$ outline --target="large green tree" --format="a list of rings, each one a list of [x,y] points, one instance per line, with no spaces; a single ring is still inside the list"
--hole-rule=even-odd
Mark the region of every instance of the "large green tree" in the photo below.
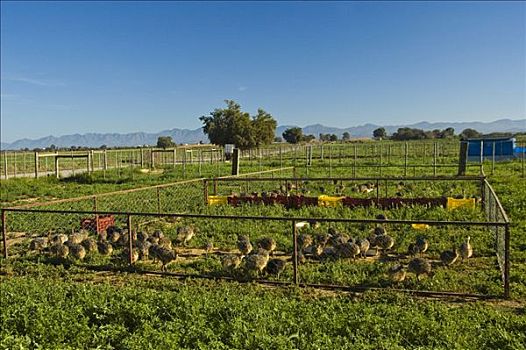
[[[277,126],[277,122],[273,118],[271,115],[262,109],[258,109],[258,113],[252,120],[253,127],[255,132],[255,136],[256,146],[265,145],[271,144],[274,140],[275,136],[275,131]]]
[[[252,118],[249,113],[241,111],[241,106],[233,100],[225,100],[227,107],[222,109],[216,109],[207,116],[203,116],[199,118],[203,123],[203,130],[213,144],[221,145],[230,144],[235,144],[237,148],[246,149],[251,148],[272,143],[274,139],[277,123],[270,114],[266,112],[262,109],[258,109],[258,114]]]
[[[175,143],[173,141],[171,136],[159,136],[157,142],[157,147],[161,148],[165,148],[174,147],[175,145]]]
[[[386,138],[387,134],[385,128],[381,127],[376,129],[373,131],[373,137],[377,139],[381,139]]]
[[[283,139],[289,143],[295,144],[301,141],[303,141],[303,132],[301,128],[297,127],[293,127],[288,129],[287,129],[282,133]]]

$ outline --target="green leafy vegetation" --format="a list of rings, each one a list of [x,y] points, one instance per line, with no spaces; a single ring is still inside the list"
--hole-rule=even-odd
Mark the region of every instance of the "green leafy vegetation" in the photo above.
[[[511,301],[467,302],[463,300],[430,300],[399,293],[371,291],[358,295],[292,287],[270,287],[249,283],[175,279],[125,272],[96,272],[92,266],[124,267],[118,248],[113,257],[90,255],[82,262],[69,259],[62,261],[34,253],[26,254],[28,242],[24,241],[12,247],[17,258],[0,260],[0,348],[121,349],[167,348],[240,349],[322,348],[407,349],[524,349],[526,341],[526,229],[526,180],[521,177],[521,162],[499,162],[489,178],[513,223],[511,229]],[[466,262],[460,262],[449,267],[433,266],[433,275],[417,281],[412,275],[396,288],[454,291],[487,294],[500,294],[502,290],[492,233],[475,227],[432,227],[424,232],[430,243],[428,256],[437,259],[440,252],[470,234],[475,248],[475,256]],[[129,173],[129,181],[116,182],[126,177],[107,171],[105,180],[101,173],[69,180],[43,179],[19,179],[2,182],[2,200],[9,203],[25,198],[60,198],[172,181],[183,178],[181,168],[172,171],[167,169],[161,174]],[[291,223],[249,221],[183,219],[178,221],[160,220],[146,224],[149,230],[160,229],[173,239],[177,238],[177,227],[189,224],[198,228],[198,233],[185,249],[195,252],[211,241],[222,250],[235,249],[237,234],[249,234],[253,240],[269,235],[275,238],[280,252],[291,254]],[[370,260],[309,261],[300,267],[300,282],[388,286],[387,270],[395,261],[378,262]],[[335,216],[355,218],[372,218],[382,211],[377,208],[355,208],[305,207],[289,211],[280,206],[216,206],[202,209],[204,213],[231,215]],[[387,217],[400,219],[483,220],[480,210],[461,209],[453,211],[416,206],[388,210]],[[219,254],[189,258],[184,257],[168,266],[169,272],[202,273],[218,276],[230,276],[222,268]],[[475,194],[478,188],[470,185],[459,187],[438,183],[414,186],[414,195]],[[395,238],[399,262],[407,262],[402,254],[421,232],[404,225],[390,225],[386,228]],[[372,225],[346,224],[323,224],[306,232],[324,232],[332,227],[362,237],[372,229]],[[342,167],[336,167],[337,159],[331,159],[333,176],[349,174],[353,148],[345,154],[342,148]],[[327,157],[323,166],[297,169],[299,176],[317,174],[327,176]],[[296,163],[291,152],[286,161],[280,162],[277,154],[268,156],[263,168]],[[161,265],[150,262],[138,262],[136,271],[159,270]],[[292,281],[292,269],[290,263],[280,277],[280,281]],[[245,164],[256,171],[261,167],[260,160],[248,158]],[[202,201],[202,190],[188,187],[186,201],[192,193]],[[175,192],[167,192],[163,198],[167,211]],[[337,188],[329,183],[324,190],[331,195]],[[311,195],[322,193],[311,183]],[[136,197],[130,203],[144,202],[144,198]],[[133,222],[146,222],[146,218],[136,217]],[[403,157],[390,159],[403,165]],[[217,171],[215,163],[209,170],[212,175]],[[364,176],[370,169],[362,169],[357,173]],[[3,196],[6,186],[9,190],[9,199]],[[78,223],[79,216],[65,223]],[[454,163],[454,151],[447,160]],[[115,203],[126,204],[117,196]],[[123,226],[126,218],[117,218]],[[228,164],[221,170],[228,174]],[[340,154],[335,147],[332,156]]]

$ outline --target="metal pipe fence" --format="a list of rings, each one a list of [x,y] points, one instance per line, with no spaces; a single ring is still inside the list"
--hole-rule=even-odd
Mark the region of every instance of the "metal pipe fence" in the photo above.
[[[184,278],[208,278],[315,287],[356,291],[375,290],[384,288],[421,295],[471,297],[510,297],[509,275],[510,265],[509,221],[504,210],[491,186],[483,176],[448,177],[322,178],[300,178],[293,176],[295,170],[290,168],[262,174],[258,177],[197,179],[185,182],[117,192],[101,196],[89,196],[74,200],[66,200],[2,209],[3,255],[23,258],[52,259],[42,252],[32,256],[28,248],[31,239],[83,231],[95,239],[110,225],[121,228],[126,239],[115,242],[115,253],[100,265],[102,261],[89,257],[79,264],[89,266],[99,264],[97,268],[123,268],[130,265],[140,273],[166,274]],[[419,182],[429,189],[432,182],[463,183],[460,187],[481,198],[476,206],[484,211],[477,210],[443,211],[416,205],[391,211],[376,207],[365,210],[343,211],[341,207],[332,206],[319,208],[320,212],[310,209],[294,211],[284,211],[273,206],[267,210],[257,206],[234,208],[225,205],[209,206],[207,198],[211,193],[226,194],[233,189],[249,185],[248,190],[256,192],[285,185],[289,192],[301,192],[303,186],[314,188],[332,184],[333,188],[342,184],[373,182],[376,187],[372,192],[374,197],[395,192],[389,188],[404,180],[404,186]],[[330,229],[362,238],[380,224],[397,240],[392,252],[359,260],[321,258],[305,250],[301,242],[307,233],[315,237]],[[262,238],[271,237],[277,244],[276,252],[268,258],[284,260],[286,266],[279,277],[258,272],[225,268],[220,262],[227,256],[240,256],[236,246],[237,237],[244,234],[250,235],[255,247]],[[436,272],[432,279],[420,281],[408,280],[400,284],[389,282],[385,277],[394,263],[406,265],[411,257],[405,252],[409,243],[421,235],[427,235],[431,244],[427,257]],[[158,270],[159,266],[149,260],[136,260],[132,252],[139,248],[137,234],[142,231],[151,235],[158,230],[162,231],[176,245],[179,256],[169,272]],[[435,256],[468,233],[474,239],[477,263],[477,274],[470,269],[442,267]],[[473,283],[473,275],[480,276],[483,281],[492,281],[491,257],[497,255],[503,283],[499,293],[499,287],[485,282]],[[188,247],[179,241],[180,227],[191,226],[198,232]],[[374,218],[380,211],[394,216],[384,220]],[[411,217],[410,212],[430,213],[428,217]],[[262,177],[282,172],[288,174],[273,178]],[[419,196],[417,188],[413,188],[415,197]],[[213,243],[213,250],[208,250],[208,243]],[[427,227],[425,232],[414,227]],[[452,279],[456,282],[456,287],[450,284]]]
[[[366,142],[305,144],[294,145],[278,144],[257,149],[241,150],[242,166],[252,166],[261,170],[272,167],[295,166],[299,168],[304,167],[306,172],[314,171],[311,167],[328,168],[330,174],[341,166],[349,167],[354,177],[367,172],[375,172],[380,175],[387,170],[402,170],[404,176],[415,175],[419,171],[425,171],[433,175],[446,174],[453,175],[459,160],[459,141],[415,141],[405,142],[383,141]],[[200,170],[204,164],[218,164],[226,161],[223,148],[211,146],[179,147],[173,149],[141,148],[127,149],[96,150],[50,153],[7,151],[0,153],[0,179],[54,175],[68,176],[84,172],[113,169],[137,168],[154,169],[160,167],[180,167],[183,173],[193,166]],[[496,163],[504,164],[511,174],[517,172],[525,176],[525,167],[524,162],[526,147],[519,141],[516,148],[523,151],[515,154],[512,158],[504,159],[494,152],[491,156],[470,157],[470,166],[479,167],[486,166],[494,172]],[[54,153],[62,156],[58,172],[54,160]],[[83,154],[88,160],[77,158]]]
[[[221,147],[203,146],[193,147],[179,147],[171,149],[145,148],[94,150],[41,152],[17,151],[4,151],[0,153],[0,179],[6,179],[19,177],[60,176],[65,177],[85,172],[104,171],[111,169],[121,169],[136,168],[153,169],[161,167],[180,167],[184,168],[188,166],[200,168],[205,164],[216,164],[224,162],[224,152]],[[60,162],[55,161],[60,157]]]
[[[492,298],[509,297],[509,284],[500,296],[467,291],[429,290],[417,284],[407,284],[413,288],[403,288],[395,284],[386,284],[384,280],[372,273],[356,278],[350,275],[331,274],[314,278],[320,269],[343,268],[343,264],[338,261],[325,261],[313,260],[307,264],[298,262],[301,248],[298,239],[298,223],[309,221],[311,217],[285,217],[214,215],[177,213],[150,213],[103,211],[68,211],[13,208],[5,208],[2,213],[4,232],[4,255],[22,256],[26,254],[21,247],[9,243],[7,236],[14,233],[13,228],[18,221],[31,218],[36,219],[40,215],[47,214],[54,215],[57,228],[54,232],[67,232],[79,229],[79,224],[88,216],[113,217],[115,225],[126,228],[122,234],[129,238],[123,242],[115,243],[115,257],[113,266],[133,266],[142,273],[165,274],[150,264],[138,262],[131,254],[137,243],[136,232],[147,230],[153,219],[165,219],[164,223],[175,222],[194,225],[199,228],[199,232],[204,236],[212,235],[209,227],[233,226],[237,227],[254,226],[254,222],[262,222],[266,227],[281,228],[274,236],[279,245],[272,258],[284,261],[286,266],[282,273],[282,278],[269,281],[265,279],[258,273],[249,276],[245,275],[246,271],[241,274],[225,271],[218,265],[218,259],[212,258],[212,262],[206,262],[210,254],[216,257],[239,254],[235,247],[235,235],[228,235],[213,252],[205,253],[204,249],[180,247],[177,248],[181,265],[173,268],[172,272],[166,274],[175,274],[181,277],[197,278],[234,279],[240,281],[252,281],[288,285],[296,285],[345,290],[360,292],[370,290],[389,289],[423,295]],[[492,227],[507,228],[507,223],[497,222],[440,221],[436,220],[391,220],[332,218],[318,218],[319,223],[328,225],[337,223],[349,225],[368,224],[372,227],[376,225],[384,225],[388,231],[392,227],[419,224],[441,227]],[[367,269],[384,271],[389,259],[405,259],[401,256],[393,253],[383,261],[379,260],[359,263],[353,262],[348,264],[349,272],[361,265]],[[184,269],[190,265],[191,269]]]

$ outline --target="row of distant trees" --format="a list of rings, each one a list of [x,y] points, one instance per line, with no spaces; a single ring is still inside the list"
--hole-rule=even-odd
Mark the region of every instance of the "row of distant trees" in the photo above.
[[[225,100],[227,108],[217,108],[208,115],[199,118],[203,125],[203,130],[212,144],[220,145],[233,144],[240,149],[248,149],[284,141],[294,144],[302,142],[310,142],[317,139],[313,134],[305,135],[300,127],[292,127],[287,129],[282,133],[282,137],[275,137],[277,123],[271,114],[260,108],[257,110],[257,114],[252,116],[246,112],[242,111],[241,106],[233,100]],[[485,136],[511,136],[511,134],[501,133],[494,133],[485,135],[473,129],[465,129],[459,135],[455,135],[455,130],[450,128],[427,131],[421,129],[404,127],[389,135],[384,127],[373,130],[373,137],[378,140],[387,139],[398,141],[432,139],[449,139],[459,137],[463,139]],[[176,146],[175,141],[169,136],[160,136],[157,141],[157,147],[168,148]],[[334,142],[340,140],[339,135],[319,133],[318,140],[322,142]],[[348,141],[351,137],[350,132],[344,132],[341,136],[341,141]],[[89,149],[86,147],[73,147],[66,149],[77,150]],[[52,145],[47,149],[58,150],[56,146]],[[106,149],[106,145],[102,145],[99,149]]]
[[[374,139],[388,139],[398,141],[433,139],[450,139],[458,137],[461,139],[477,138],[482,137],[508,137],[513,135],[511,133],[493,132],[495,133],[484,134],[474,129],[470,128],[464,129],[459,135],[455,135],[455,130],[451,127],[442,130],[438,129],[427,131],[421,129],[404,127],[397,130],[396,132],[389,136],[384,127],[374,129],[373,134]]]
[[[443,130],[436,129],[431,131],[425,131],[421,129],[404,127],[399,129],[389,137],[388,136],[385,128],[381,127],[374,130],[373,133],[373,137],[377,139],[384,139],[389,138],[392,140],[396,140],[400,141],[409,140],[432,139],[446,139],[455,137],[454,128],[447,128]],[[479,134],[478,132],[472,129],[466,129],[465,132],[469,133],[472,131],[475,133]],[[472,137],[477,137],[475,136],[469,136]]]
[[[270,144],[274,141],[280,142],[284,141],[294,144],[302,142],[311,142],[317,138],[311,134],[305,135],[300,127],[287,128],[282,134],[282,138],[274,137],[277,123],[273,116],[262,109],[258,109],[257,115],[251,117],[248,112],[243,112],[239,104],[231,100],[226,100],[226,108],[216,109],[207,116],[199,117],[203,124],[203,130],[213,144],[223,145],[228,144],[233,144],[242,149],[246,149]],[[385,128],[381,127],[373,131],[373,137],[377,139],[389,139],[397,141],[432,139],[451,139],[457,137],[454,129],[450,127],[442,130],[438,129],[427,131],[421,129],[404,127],[399,129],[391,135],[387,134]],[[484,136],[479,132],[473,129],[465,129],[458,136],[463,139]],[[337,134],[321,134],[317,137],[319,141],[332,142],[340,140]],[[350,140],[351,135],[348,131],[342,134],[341,140],[345,141]],[[501,134],[493,136],[504,136]]]

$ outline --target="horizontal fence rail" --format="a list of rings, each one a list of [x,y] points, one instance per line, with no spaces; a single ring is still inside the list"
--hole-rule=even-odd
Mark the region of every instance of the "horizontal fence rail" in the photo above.
[[[495,249],[503,281],[503,297],[510,298],[509,276],[510,264],[509,228],[510,222],[495,192],[485,177],[471,175],[450,177],[446,176],[380,177],[318,177],[308,178],[295,176],[297,169],[290,167],[261,173],[193,180],[110,193],[96,196],[85,196],[80,198],[26,205],[2,209],[3,253],[8,258],[8,237],[10,232],[28,237],[48,232],[66,232],[84,227],[98,233],[105,228],[99,228],[99,220],[111,219],[110,224],[127,228],[128,242],[128,263],[133,266],[133,234],[142,228],[153,227],[167,220],[165,224],[169,226],[182,221],[196,222],[211,230],[210,225],[216,221],[229,224],[217,226],[221,231],[243,227],[242,222],[253,222],[256,226],[250,229],[256,232],[271,227],[288,232],[285,237],[279,238],[284,246],[285,257],[292,262],[292,274],[289,281],[267,281],[258,277],[257,282],[279,285],[283,284],[355,291],[386,289],[411,293],[416,295],[490,298],[496,296],[487,294],[467,293],[388,287],[380,285],[352,285],[328,283],[311,283],[299,263],[298,223],[334,225],[356,225],[393,227],[397,230],[415,225],[427,225],[438,230],[449,227],[470,228],[479,232],[494,232]],[[398,182],[422,181],[432,183],[441,181],[450,185],[456,181],[466,183],[473,182],[475,186],[462,185],[463,189],[470,188],[481,197],[480,207],[484,210],[484,220],[387,219],[341,217],[342,213],[328,211],[321,217],[300,215],[292,211],[285,216],[260,214],[249,214],[239,211],[232,214],[206,213],[207,206],[203,199],[203,184],[206,197],[208,185],[215,186],[215,191],[221,190],[220,183],[235,183],[236,181],[253,183],[314,182],[358,182],[371,181],[377,185],[387,181]],[[220,274],[210,275],[206,273],[180,273],[162,272],[138,269],[139,273],[165,274],[183,278],[201,277],[229,280],[233,277]],[[132,195],[131,207],[124,202]],[[403,239],[408,231],[401,231],[399,238]],[[192,254],[182,249],[188,257]],[[218,235],[213,227],[211,232]],[[105,198],[113,200],[105,203]],[[85,221],[88,226],[82,226]]]
[[[263,279],[257,279],[257,283],[262,283],[278,285],[288,285],[293,284],[304,287],[310,287],[361,292],[369,290],[381,290],[387,287],[375,286],[346,285],[300,282],[301,277],[298,265],[298,246],[297,223],[313,220],[309,217],[279,217],[257,216],[212,215],[181,213],[145,213],[110,211],[63,211],[22,208],[6,208],[2,210],[4,254],[7,258],[7,228],[9,224],[6,218],[6,213],[24,213],[37,215],[39,213],[50,213],[58,216],[63,215],[72,215],[77,214],[103,216],[111,215],[123,217],[128,230],[130,242],[133,240],[132,236],[133,228],[132,223],[141,218],[155,217],[174,218],[187,218],[206,220],[219,220],[232,222],[247,221],[257,221],[268,222],[275,221],[288,223],[291,228],[292,250],[292,259],[293,271],[292,280],[287,282],[275,281],[267,281]],[[351,224],[362,223],[377,225],[399,225],[426,224],[434,226],[461,226],[508,227],[509,223],[497,221],[493,222],[449,221],[431,220],[390,220],[335,218],[317,218],[316,222],[327,223],[347,223]],[[446,296],[484,298],[494,298],[499,296],[473,293],[464,293],[445,291],[437,291],[405,289],[393,287],[389,290],[429,296]],[[233,280],[233,278],[226,276],[216,276],[204,274],[182,274],[144,270],[140,270],[136,272],[163,275],[169,275],[182,278],[207,278]],[[509,297],[509,291],[504,290],[503,297]],[[134,264],[130,255],[129,264]]]

